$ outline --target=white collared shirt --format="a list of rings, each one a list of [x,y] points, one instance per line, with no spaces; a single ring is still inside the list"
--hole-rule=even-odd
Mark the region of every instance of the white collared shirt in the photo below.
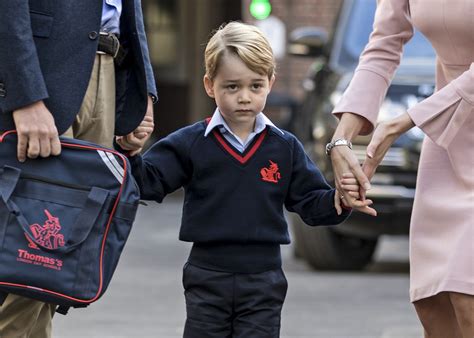
[[[205,138],[216,127],[218,127],[221,133],[232,146],[242,153],[247,147],[251,142],[257,134],[261,133],[267,126],[271,126],[275,128],[283,134],[285,133],[274,125],[272,121],[261,112],[256,116],[254,131],[250,133],[246,140],[242,140],[236,135],[232,131],[225,121],[220,112],[217,107],[211,119],[208,124],[204,134]]]

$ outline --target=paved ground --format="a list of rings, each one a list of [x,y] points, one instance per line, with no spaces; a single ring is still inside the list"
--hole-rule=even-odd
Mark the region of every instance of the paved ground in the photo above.
[[[54,320],[54,338],[88,337],[101,338],[121,338],[150,337],[162,338],[181,337],[185,311],[181,282],[181,271],[190,245],[177,241],[182,198],[180,194],[169,196],[162,205],[150,203],[148,207],[141,207],[138,217],[112,282],[104,297],[86,309],[72,309],[67,316],[57,315]],[[289,283],[289,289],[283,313],[282,328],[282,337],[295,338],[311,337],[320,338],[422,338],[421,331],[414,311],[408,300],[408,249],[406,237],[396,238],[384,238],[377,250],[375,263],[366,272],[352,273],[325,273],[313,271],[303,262],[293,258],[291,247],[284,247],[284,267]]]

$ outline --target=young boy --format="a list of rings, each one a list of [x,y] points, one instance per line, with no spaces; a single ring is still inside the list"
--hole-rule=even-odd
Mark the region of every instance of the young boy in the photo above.
[[[280,245],[290,243],[287,224],[284,217],[283,207],[298,213],[308,225],[327,225],[340,223],[350,214],[349,210],[336,211],[335,200],[339,207],[339,199],[293,135],[276,127],[262,112],[268,95],[274,82],[275,63],[271,48],[262,33],[256,27],[232,21],[218,30],[209,41],[205,51],[206,74],[203,81],[207,94],[216,100],[217,108],[211,118],[181,129],[156,143],[142,156],[130,156],[133,174],[140,188],[143,199],[161,202],[166,195],[184,186],[185,192],[180,239],[194,243],[183,273],[187,313],[184,337],[279,337],[281,311],[287,289],[287,282],[281,267]],[[116,140],[123,149],[134,150],[122,137]]]

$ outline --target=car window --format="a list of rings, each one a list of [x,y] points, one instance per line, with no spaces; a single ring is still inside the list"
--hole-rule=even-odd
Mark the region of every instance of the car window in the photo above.
[[[339,58],[338,62],[341,66],[352,68],[356,67],[360,55],[368,41],[372,28],[374,16],[376,8],[376,0],[356,0],[352,2],[352,6],[349,11],[343,19],[348,20],[344,25],[344,21],[340,28],[343,29],[342,40],[340,47]],[[404,58],[434,58],[435,54],[429,42],[419,31],[415,31],[413,38],[404,46]]]

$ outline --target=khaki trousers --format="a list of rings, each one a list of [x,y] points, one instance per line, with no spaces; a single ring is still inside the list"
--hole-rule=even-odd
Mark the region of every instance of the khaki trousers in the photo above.
[[[455,292],[443,292],[434,296],[420,300],[414,303],[418,316],[424,328],[425,338],[474,338],[474,296]]]
[[[115,80],[114,61],[112,57],[104,54],[96,54],[92,75],[81,108],[72,125],[63,135],[96,143],[111,148],[113,144],[115,121]],[[12,294],[9,294],[4,303],[0,308],[0,338],[51,338],[52,327],[51,322],[55,312],[56,306]]]
[[[115,80],[114,61],[111,56],[102,54],[97,54],[88,88],[81,107],[72,125],[63,135],[69,137],[79,139],[96,143],[109,148],[113,147],[114,132],[115,126]]]

